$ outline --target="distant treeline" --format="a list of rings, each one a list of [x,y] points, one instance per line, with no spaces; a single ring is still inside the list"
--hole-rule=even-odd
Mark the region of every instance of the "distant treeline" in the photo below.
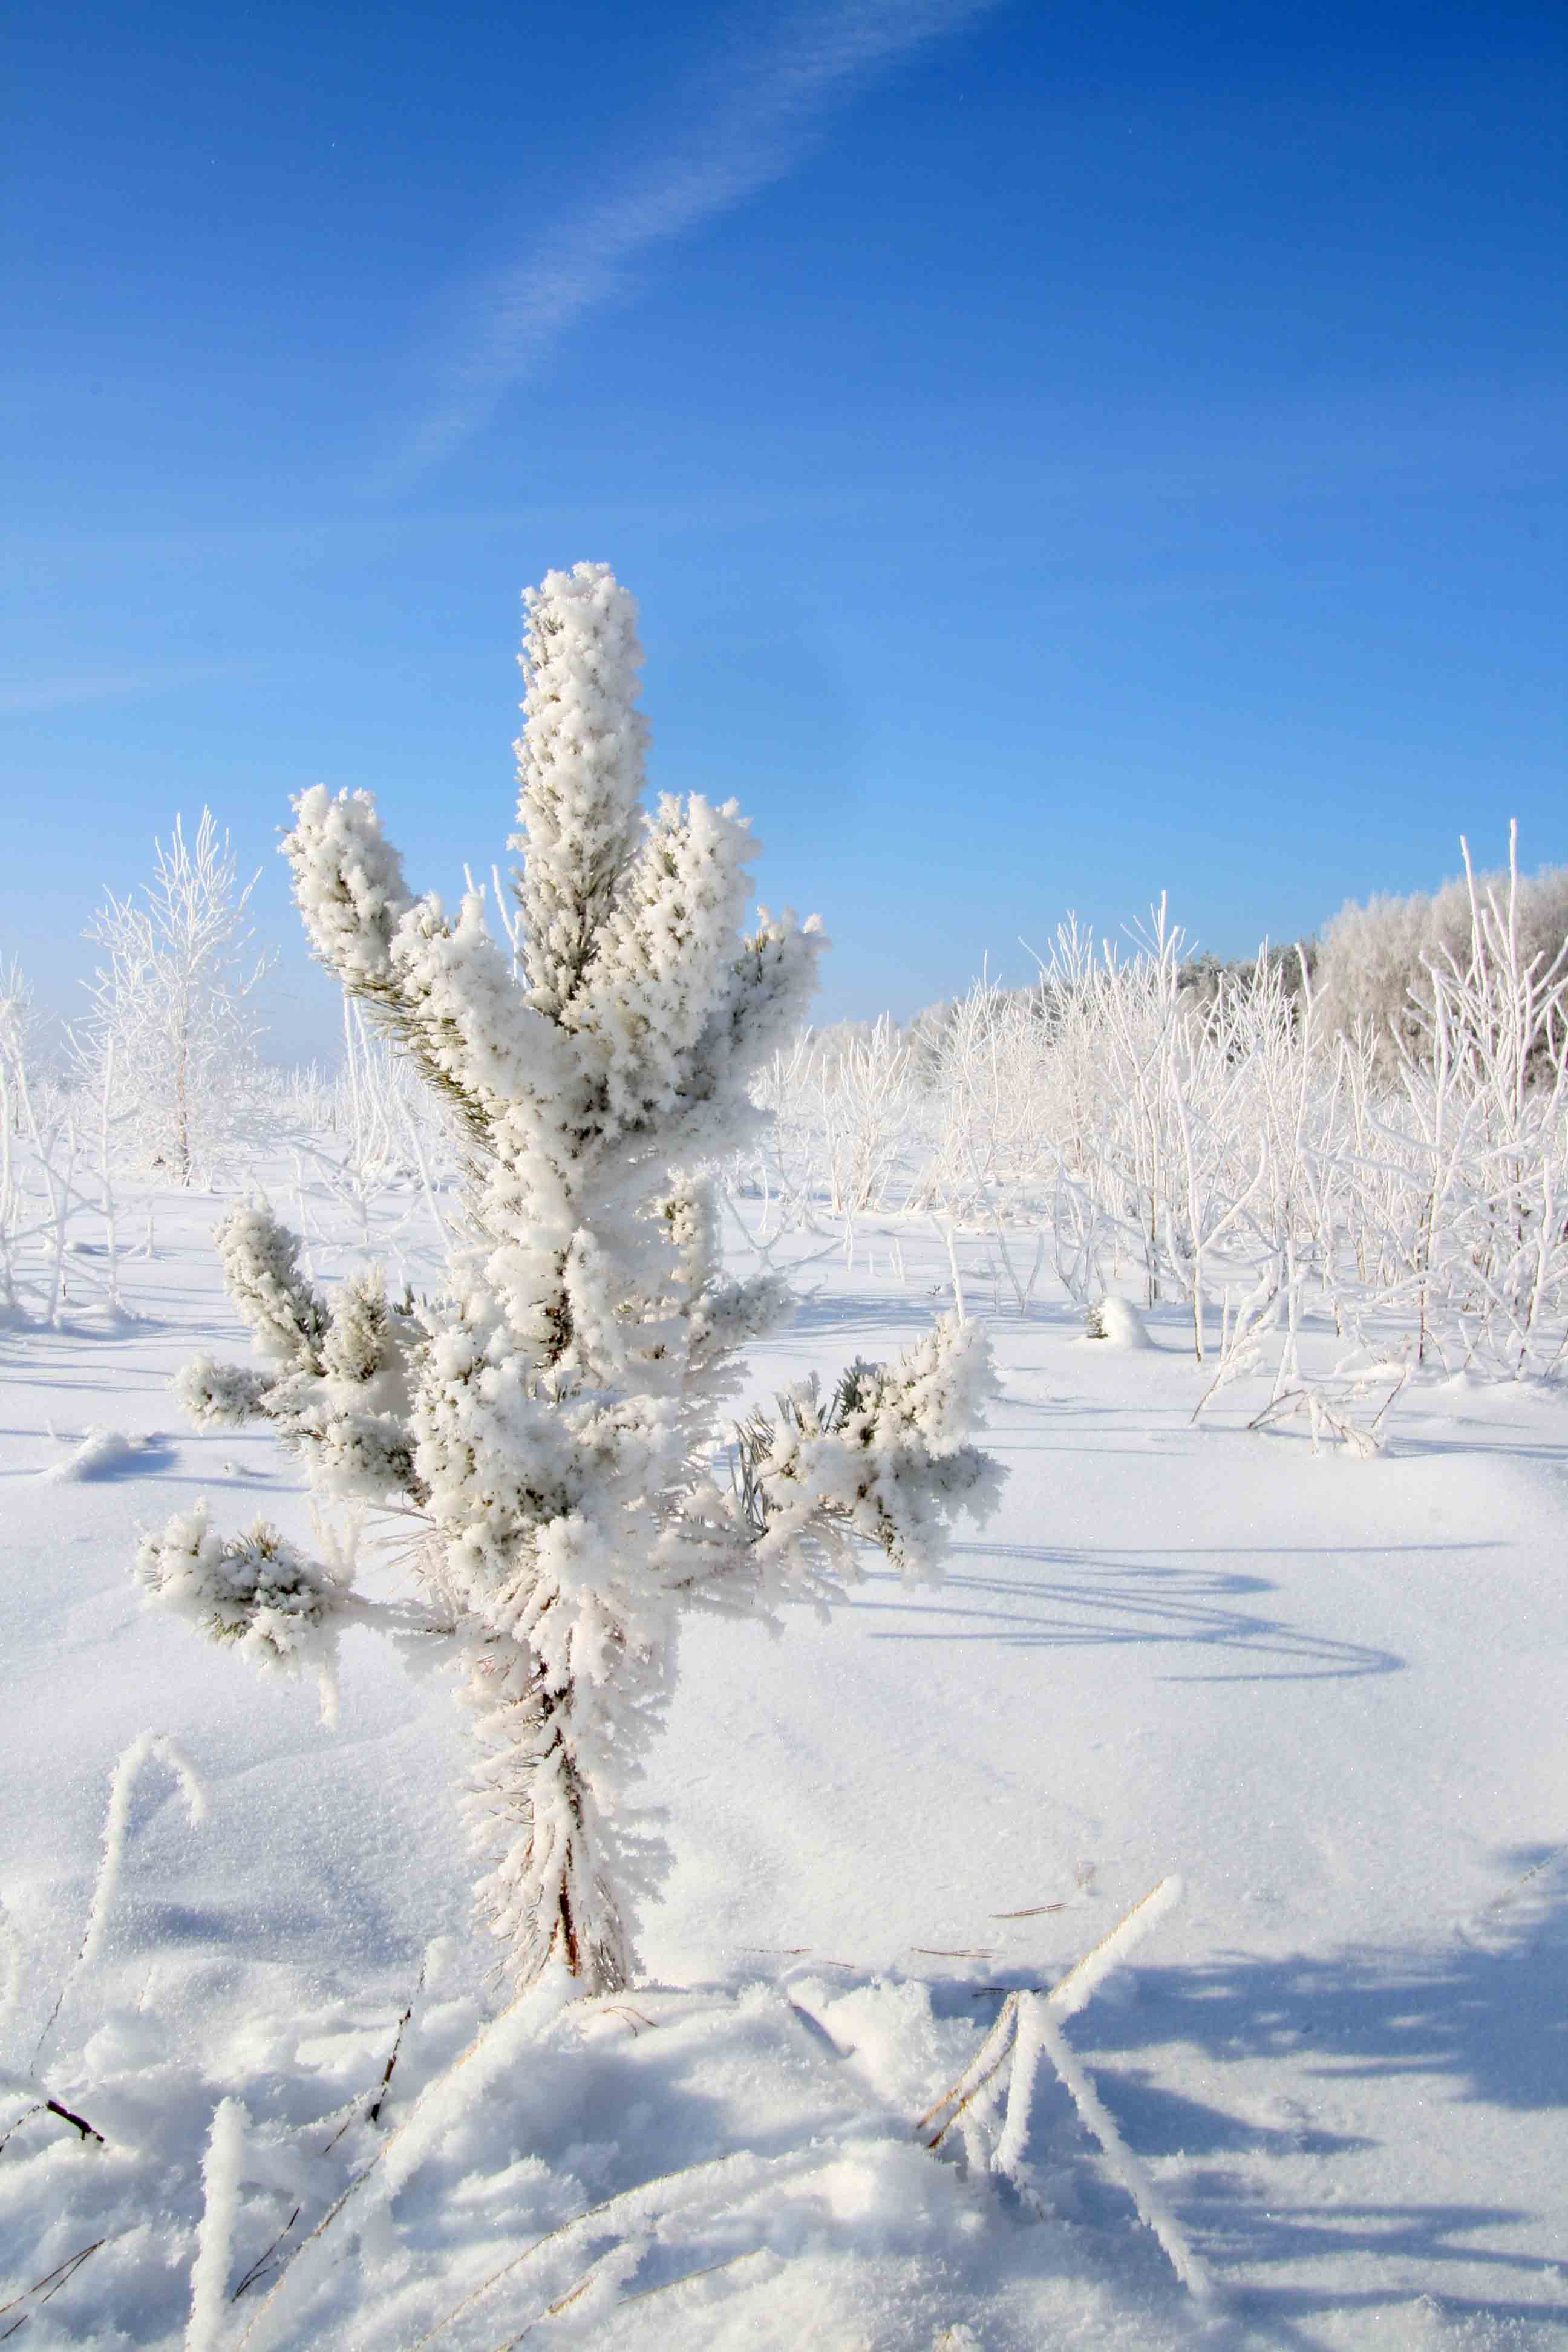
[[[1449,956],[1463,968],[1470,953],[1471,884],[1461,875],[1430,893],[1383,894],[1346,904],[1317,934],[1285,945],[1265,943],[1255,956],[1226,961],[1208,951],[1191,953],[1181,963],[1183,986],[1196,1004],[1211,1003],[1227,984],[1250,982],[1262,958],[1282,973],[1289,993],[1299,1001],[1309,983],[1326,1034],[1364,1032],[1376,1041],[1379,1060],[1386,1068],[1396,1062],[1400,1046],[1420,1055],[1432,993],[1426,967]],[[1514,919],[1521,962],[1551,965],[1568,947],[1568,866],[1553,866],[1519,877],[1514,897]],[[958,1000],[942,1000],[925,1008],[905,1024],[887,1024],[910,1051],[916,1080],[935,1077]],[[870,1023],[843,1022],[817,1031],[814,1043],[827,1064],[873,1030]],[[1483,899],[1489,890],[1506,911],[1510,877],[1503,870],[1475,876],[1475,890]],[[1047,981],[1012,992],[1033,1001],[1042,1021],[1051,1019],[1055,985]]]

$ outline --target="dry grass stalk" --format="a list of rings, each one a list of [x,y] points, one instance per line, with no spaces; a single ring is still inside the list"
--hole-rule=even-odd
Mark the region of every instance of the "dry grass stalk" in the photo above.
[[[392,2076],[397,2063],[405,2029],[410,2021],[413,2009],[425,1982],[426,1964],[422,1962],[415,1990],[397,2021],[391,2051],[372,2103],[365,2111],[366,2119],[374,2124],[379,2120]],[[354,2119],[352,2109],[328,2142],[323,2153],[329,2152]]]
[[[1009,2053],[1016,2029],[1019,2005],[1025,1991],[1034,1995],[1034,1988],[1010,1990],[993,2027],[973,2060],[955,2082],[916,2123],[916,2132],[922,2131],[950,2106],[953,2109],[926,2145],[935,2149],[963,2112],[994,2078]],[[1155,1916],[1167,1906],[1179,1884],[1165,1878],[1142,1898],[1072,1967],[1045,1998],[1047,2007],[1058,2012],[1073,2011],[1085,1977],[1091,1975],[1111,1946],[1131,1940],[1128,1931],[1155,1906]]]
[[[975,2057],[952,2085],[917,2121],[915,2129],[921,2132],[950,2105],[953,2109],[927,2145],[934,2149],[956,2120],[983,2088],[991,2081],[1007,2055],[1016,2028],[1019,1995],[1016,1990],[1009,1992],[997,2017]]]
[[[410,2352],[422,2352],[495,2287],[541,2250],[663,2183],[689,2179],[704,2172],[715,2170],[734,2161],[733,2154],[704,2160],[656,2176],[630,2189],[619,2192],[550,2230],[509,2259],[459,2301],[410,2348]]]
[[[78,2252],[0,2308],[0,2318],[14,2311],[21,2314],[6,2326],[0,2329],[0,2341],[16,2334],[26,2325],[33,2314],[64,2287],[90,2256],[110,2240],[100,2238]],[[30,2305],[30,2310],[20,2310],[22,2305]]]
[[[698,2280],[734,2267],[773,2251],[766,2246],[752,2248],[648,2287],[622,2297],[617,2308],[687,2285]]]
[[[296,2205],[287,2222],[264,2252],[252,2264],[231,2292],[230,2302],[237,2301],[257,2281],[269,2266],[273,2256],[300,2219],[303,2210],[302,2205]]]
[[[992,2162],[1026,2199],[1034,2199],[1023,2164],[1036,2070],[1042,2053],[1049,2057],[1083,2124],[1098,2138],[1110,2169],[1131,2198],[1143,2224],[1152,2232],[1183,2284],[1200,2301],[1211,2293],[1207,2273],[1154,2181],[1123,2140],[1089,2079],[1065,2040],[1061,2022],[1084,2006],[1101,1979],[1179,1896],[1181,1881],[1166,1877],[1121,1918],[1048,1993],[1026,1987],[1010,1990],[986,2039],[963,2074],[915,2126],[920,2132],[948,2108],[952,2109],[927,2146],[934,2150],[963,2113],[1011,2063],[1007,2111]]]
[[[380,2144],[372,2158],[350,2182],[305,2239],[293,2249],[268,2294],[253,2317],[241,2341],[243,2346],[261,2324],[289,2279],[293,2265],[308,2248],[322,2237],[359,2190],[363,2188],[413,2123],[425,2099],[447,2082],[477,2055],[496,2028],[516,2009],[526,1995],[519,1994],[494,2018],[488,2021],[456,2060],[426,2090],[404,2121]]]

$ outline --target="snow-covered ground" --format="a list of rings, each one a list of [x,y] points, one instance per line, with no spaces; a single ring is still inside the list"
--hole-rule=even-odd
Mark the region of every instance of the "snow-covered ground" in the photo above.
[[[222,1204],[199,1195],[159,1209],[156,1256],[123,1270],[139,1324],[0,1337],[1,1889],[9,1953],[0,2098],[0,2339],[25,2323],[30,2344],[474,2347],[577,2341],[606,2346],[1521,2347],[1568,2341],[1568,1465],[1563,1390],[1414,1381],[1397,1402],[1383,1456],[1313,1452],[1304,1423],[1246,1431],[1267,1389],[1236,1387],[1193,1426],[1201,1384],[1178,1310],[1152,1316],[1149,1349],[1091,1341],[1060,1297],[992,1322],[1005,1391],[990,1441],[1011,1472],[1001,1512],[927,1592],[876,1570],[829,1622],[793,1611],[782,1640],[711,1620],[687,1628],[679,1689],[654,1774],[676,1859],[666,1898],[642,1923],[647,1981],[625,2000],[563,2007],[554,1987],[506,2011],[468,1931],[468,1875],[450,1798],[465,1758],[449,1686],[408,1677],[386,1643],[345,1637],[339,1721],[140,1607],[128,1570],[136,1531],[205,1494],[226,1527],[258,1510],[308,1538],[300,1486],[268,1440],[182,1427],[166,1383],[195,1349],[241,1349],[205,1237]],[[1047,2062],[1037,2074],[1019,2185],[990,2168],[1001,2107],[977,2099],[933,2153],[914,2124],[963,2072],[1012,1988],[1052,1985],[1152,1887],[1179,1873],[1185,1895],[1064,2031],[1124,2145],[1214,2283],[1206,2302],[1185,2288]],[[753,1355],[758,1389],[905,1343],[938,1304],[946,1262],[934,1235],[860,1223],[853,1250],[813,1264],[795,1327]],[[100,1875],[115,1766],[146,1732],[172,1741],[121,1775],[111,1872]],[[966,1251],[972,1313],[991,1305],[977,1244]]]

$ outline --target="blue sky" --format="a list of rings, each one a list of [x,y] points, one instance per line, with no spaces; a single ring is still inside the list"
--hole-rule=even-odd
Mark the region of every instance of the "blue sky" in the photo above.
[[[1187,930],[1224,953],[1313,929],[1348,896],[1426,886],[1456,868],[1460,831],[1489,859],[1517,814],[1527,864],[1568,860],[1563,690],[1565,19],[1549,6],[1023,5],[1023,0],[819,0],[786,5],[232,5],[30,4],[6,35],[0,416],[0,789],[7,808],[0,939],[60,1005],[91,959],[79,936],[100,895],[148,871],[153,836],[208,802],[255,866],[263,929],[288,948],[274,1016],[280,1052],[331,1045],[331,1003],[302,962],[274,843],[291,793],[314,782],[374,788],[416,883],[447,890],[503,852],[510,823],[520,589],[555,563],[606,559],[642,601],[656,786],[740,797],[763,842],[761,895],[821,911],[834,939],[823,1015],[911,1010],[963,986],[984,957],[1016,977],[1068,906],[1110,928],[1165,889]]]

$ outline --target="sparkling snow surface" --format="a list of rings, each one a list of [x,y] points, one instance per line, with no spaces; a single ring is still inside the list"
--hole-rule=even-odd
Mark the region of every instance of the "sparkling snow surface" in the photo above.
[[[7,1672],[0,1728],[0,2339],[26,2322],[27,2344],[473,2348],[513,2345],[832,2347],[1517,2347],[1568,2343],[1568,1391],[1415,1380],[1394,1409],[1384,1457],[1314,1454],[1303,1423],[1247,1433],[1265,1391],[1237,1387],[1194,1429],[1201,1385],[1178,1312],[1149,1314],[1147,1349],[1089,1341],[1060,1300],[991,1318],[1005,1391],[990,1438],[1012,1476],[984,1538],[961,1535],[943,1586],[912,1593],[878,1569],[830,1622],[795,1610],[783,1638],[707,1620],[686,1628],[679,1693],[652,1776],[678,1860],[665,1901],[642,1922],[647,1983],[624,2000],[567,2005],[552,1983],[507,2011],[468,1933],[467,1869],[450,1797],[465,1759],[452,1690],[358,1632],[345,1637],[339,1727],[323,1727],[313,1689],[268,1682],[140,1606],[128,1572],[136,1532],[206,1495],[226,1528],[264,1512],[303,1544],[311,1531],[290,1465],[264,1437],[183,1429],[167,1381],[197,1347],[242,1351],[205,1237],[225,1203],[202,1194],[160,1207],[156,1255],[124,1271],[141,1324],[0,1336],[0,1612]],[[1065,2030],[1113,2125],[1215,2281],[1208,2304],[1188,2295],[1045,2059],[1031,2107],[1023,2194],[988,2168],[1001,2112],[979,2100],[932,2154],[913,2126],[970,2063],[1010,1987],[1049,1986],[1169,1873],[1187,1893]],[[946,1298],[943,1247],[902,1226],[902,1282],[883,1234],[862,1221],[853,1248],[813,1264],[796,1326],[752,1356],[758,1388],[905,1344]],[[100,1882],[112,1774],[142,1732],[161,1733],[116,1810],[113,1883]],[[993,1308],[979,1243],[964,1258],[970,1312]]]

